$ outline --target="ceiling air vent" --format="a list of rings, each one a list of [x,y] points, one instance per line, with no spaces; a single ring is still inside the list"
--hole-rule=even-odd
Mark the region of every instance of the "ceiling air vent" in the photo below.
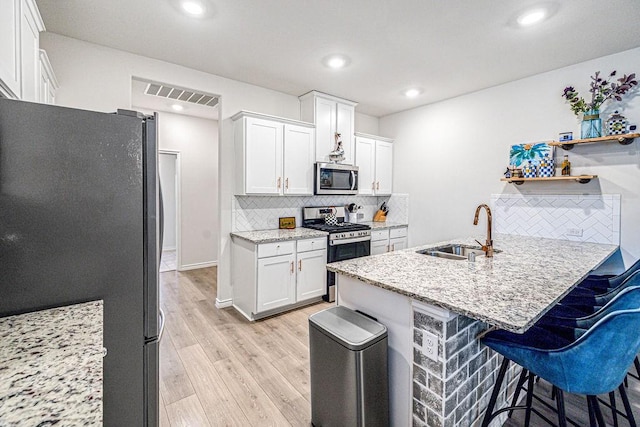
[[[149,83],[145,90],[145,94],[176,100],[182,101],[209,107],[215,107],[218,102],[218,98],[208,94],[198,93],[190,90],[177,88],[155,83]]]

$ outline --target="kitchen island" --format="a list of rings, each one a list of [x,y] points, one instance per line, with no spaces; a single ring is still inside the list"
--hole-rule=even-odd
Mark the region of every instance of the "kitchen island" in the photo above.
[[[477,246],[473,238],[460,239],[331,264],[326,268],[338,274],[337,304],[366,312],[389,328],[390,410],[393,425],[472,425],[476,423],[487,405],[498,363],[497,355],[481,344],[476,337],[481,331],[493,326],[520,333],[526,330],[580,281],[616,251],[617,246],[507,235],[495,235],[494,246],[499,252],[492,258],[478,256],[474,262],[433,257],[418,252],[450,243]],[[516,380],[517,372],[514,366],[506,378],[511,384]],[[502,392],[497,405],[505,405],[508,395]]]
[[[103,301],[95,301],[86,303],[0,318],[0,426],[41,426],[48,425],[81,426],[102,426]]]

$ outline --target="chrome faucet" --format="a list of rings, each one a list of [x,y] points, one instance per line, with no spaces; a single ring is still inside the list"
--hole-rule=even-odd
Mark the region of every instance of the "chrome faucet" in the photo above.
[[[494,252],[493,248],[492,233],[492,214],[489,206],[485,204],[481,204],[476,208],[473,225],[477,225],[481,208],[485,208],[487,215],[487,234],[485,246],[481,244],[482,248],[486,255],[486,257],[493,257]]]

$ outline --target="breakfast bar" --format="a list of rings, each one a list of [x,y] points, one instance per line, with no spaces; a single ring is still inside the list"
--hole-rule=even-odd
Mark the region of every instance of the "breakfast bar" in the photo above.
[[[365,312],[387,326],[389,337],[390,412],[392,425],[411,425],[414,418],[427,425],[471,425],[479,419],[487,405],[498,365],[498,355],[479,343],[477,335],[491,326],[522,334],[578,283],[616,251],[619,246],[499,234],[494,236],[495,255],[491,259],[479,254],[474,261],[460,257],[453,259],[429,255],[432,249],[454,244],[469,248],[478,246],[474,238],[456,239],[384,254],[329,264],[326,268],[338,274],[337,304]],[[518,370],[513,367],[506,379],[511,385],[517,378]],[[498,397],[498,406],[505,406],[509,397],[507,392]],[[514,387],[506,387],[512,393]]]

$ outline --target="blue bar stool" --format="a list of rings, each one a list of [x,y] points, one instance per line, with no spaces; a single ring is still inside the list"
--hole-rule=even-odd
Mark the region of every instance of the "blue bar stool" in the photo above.
[[[525,423],[528,427],[532,409],[533,383],[534,374],[553,384],[557,391],[556,398],[559,426],[566,427],[567,420],[565,415],[563,392],[587,395],[591,426],[605,426],[596,395],[607,394],[618,388],[620,392],[630,423],[635,424],[627,396],[622,383],[628,370],[640,348],[640,308],[630,310],[617,310],[607,314],[574,341],[567,345],[556,347],[563,342],[562,337],[552,335],[545,329],[535,326],[524,334],[515,334],[504,331],[491,331],[481,340],[488,346],[504,356],[482,425],[486,427],[497,414],[514,408],[506,408],[493,412],[499,391],[510,361],[517,363],[530,372],[527,396],[525,407],[515,407],[526,409]]]
[[[605,305],[624,289],[630,286],[635,286],[640,285],[640,271],[636,271],[628,276],[616,286],[605,292],[597,292],[593,290],[575,289],[565,296],[553,310],[562,312],[563,307],[570,307],[576,310],[582,311],[586,314],[590,314],[596,311]]]
[[[618,275],[590,275],[579,284],[577,286],[577,290],[595,291],[597,293],[603,293],[619,286],[632,275],[640,270],[640,259],[624,272]]]

